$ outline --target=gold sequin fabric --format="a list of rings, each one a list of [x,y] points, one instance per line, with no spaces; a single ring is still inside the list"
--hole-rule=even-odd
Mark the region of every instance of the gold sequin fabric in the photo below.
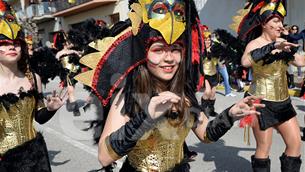
[[[159,121],[153,129],[145,133],[143,137],[137,142],[137,144],[128,155],[128,158],[131,165],[139,171],[144,172],[159,172],[170,171],[176,164],[180,164],[184,157],[183,150],[183,143],[190,130],[194,124],[194,117],[190,115],[190,117],[184,124],[178,125],[173,125],[175,122],[171,119],[166,119]]]
[[[203,66],[204,74],[207,75],[212,76],[216,74],[217,72],[216,66],[217,64],[217,60],[216,58],[212,58],[210,61],[208,58],[205,58],[203,61]]]
[[[0,154],[4,154],[6,151],[24,143],[25,142],[30,140],[36,137],[36,132],[33,126],[34,113],[37,109],[42,108],[43,104],[41,103],[36,103],[36,95],[38,95],[37,90],[30,90],[30,91],[19,93],[18,95],[14,94],[8,94],[0,96]]]
[[[263,96],[265,100],[272,101],[282,101],[288,99],[289,95],[288,90],[288,86],[287,82],[286,71],[288,66],[283,60],[279,60],[269,64],[262,65],[262,60],[257,63],[252,62],[253,75],[253,79],[249,89],[249,94],[259,96]]]

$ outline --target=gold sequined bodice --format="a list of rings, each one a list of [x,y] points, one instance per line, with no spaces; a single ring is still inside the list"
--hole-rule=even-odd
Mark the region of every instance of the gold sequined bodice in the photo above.
[[[176,126],[177,125],[172,125],[169,119],[165,119],[157,123],[155,128],[145,133],[143,137],[138,141],[136,146],[128,154],[128,158],[131,165],[139,171],[144,172],[152,171],[157,172],[162,172],[171,170],[175,165],[180,163],[184,157],[183,150],[183,143],[190,130],[193,126],[194,122],[194,118],[192,115],[185,124]]]
[[[25,93],[29,95],[19,99],[16,95],[7,95],[10,96],[15,96],[18,100],[17,102],[10,104],[8,110],[4,105],[4,104],[0,102],[0,154],[4,154],[8,150],[13,148],[19,145],[36,137],[36,132],[33,126],[33,122],[34,112],[36,108],[36,102],[35,98],[34,93]]]
[[[251,95],[262,96],[263,96],[265,100],[272,101],[281,101],[285,100],[289,97],[287,79],[286,75],[287,65],[283,60],[279,60],[269,64],[262,65],[263,61],[259,61],[258,63],[254,63],[252,60],[253,78],[252,82],[250,86],[249,92]]]
[[[207,58],[206,57],[203,61],[203,66],[204,74],[207,75],[212,76],[216,74],[217,72],[216,66],[217,64],[217,59],[215,58],[211,58],[211,60],[210,60]]]

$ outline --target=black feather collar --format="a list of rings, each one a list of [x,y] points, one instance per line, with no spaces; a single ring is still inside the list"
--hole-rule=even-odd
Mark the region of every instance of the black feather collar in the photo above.
[[[42,96],[41,92],[40,94],[36,89],[31,89],[27,91],[23,91],[25,90],[21,87],[19,90],[19,92],[17,94],[13,93],[9,93],[1,95],[0,96],[0,105],[2,105],[8,110],[10,106],[11,105],[16,103],[20,100],[25,99],[23,98],[28,97],[35,96],[33,97],[38,98]]]

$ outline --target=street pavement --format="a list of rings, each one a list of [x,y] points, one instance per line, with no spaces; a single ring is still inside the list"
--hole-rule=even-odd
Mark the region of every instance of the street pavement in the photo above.
[[[83,131],[89,126],[88,121],[95,119],[98,110],[94,105],[85,113],[81,107],[81,116],[73,116],[73,112],[68,112],[64,105],[46,125],[37,125],[37,129],[43,133],[48,147],[52,170],[55,172],[94,172],[101,168],[97,158],[98,147],[93,142],[92,138],[93,134],[93,130]],[[252,131],[250,135],[250,146],[243,142],[244,134],[244,129],[238,128],[238,122],[236,122],[233,128],[217,142],[209,144],[202,144],[191,131],[186,140],[191,150],[198,152],[198,155],[193,162],[190,162],[192,172],[250,172],[251,168],[250,157],[255,153],[255,142]],[[279,158],[284,150],[285,146],[283,141],[278,133],[274,130],[273,135],[273,143],[270,154],[271,164],[271,172],[280,172],[280,163]],[[239,100],[243,97],[243,93],[233,92],[237,97],[225,97],[221,90],[216,93],[217,97],[215,107],[217,112],[220,112]],[[303,118],[305,114],[305,102],[296,97],[292,97],[292,102],[298,114],[298,119],[300,126],[305,126]],[[77,100],[80,105],[84,105],[87,97],[89,93],[82,89],[82,85],[76,84],[76,94]],[[59,90],[58,86],[59,80],[55,79],[48,84],[44,91],[47,95],[54,89]],[[302,148],[302,159],[305,163],[305,150],[303,141]],[[120,165],[122,164],[123,160],[120,160],[115,171],[118,171]],[[305,167],[303,164],[300,171],[305,171]],[[201,94],[197,95],[199,99]]]

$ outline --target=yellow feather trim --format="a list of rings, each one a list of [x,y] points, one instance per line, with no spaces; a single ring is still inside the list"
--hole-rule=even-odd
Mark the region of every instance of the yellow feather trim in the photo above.
[[[132,23],[132,29],[133,35],[137,35],[138,31],[139,31],[140,25],[142,22],[142,8],[140,4],[138,3],[134,3],[131,5],[131,9],[135,12],[130,12],[128,13],[128,17],[129,17]]]
[[[80,63],[81,63],[88,67],[92,69],[92,70],[82,73],[74,77],[76,80],[90,87],[92,87],[92,83],[94,74],[96,70],[96,68],[98,64],[107,51],[112,47],[116,40],[120,38],[123,35],[132,30],[132,27],[128,27],[122,32],[116,36],[114,37],[108,37],[101,39],[103,40],[98,40],[90,43],[89,46],[99,51],[100,52],[91,53],[84,56],[80,59]]]
[[[90,70],[90,71],[85,72],[78,75],[73,78],[75,79],[83,84],[88,86],[92,88],[92,83],[95,70],[94,72],[94,70]]]
[[[95,53],[91,53],[84,56],[80,59],[80,63],[85,65],[92,69],[94,69],[97,65],[99,61],[100,61],[102,57],[102,53],[101,52],[97,52]]]
[[[251,8],[250,6],[248,9],[244,9],[244,8],[237,11],[237,15],[232,17],[232,22],[233,20],[232,24],[229,25],[229,28],[237,33],[238,31],[239,26],[244,17],[248,14]]]

